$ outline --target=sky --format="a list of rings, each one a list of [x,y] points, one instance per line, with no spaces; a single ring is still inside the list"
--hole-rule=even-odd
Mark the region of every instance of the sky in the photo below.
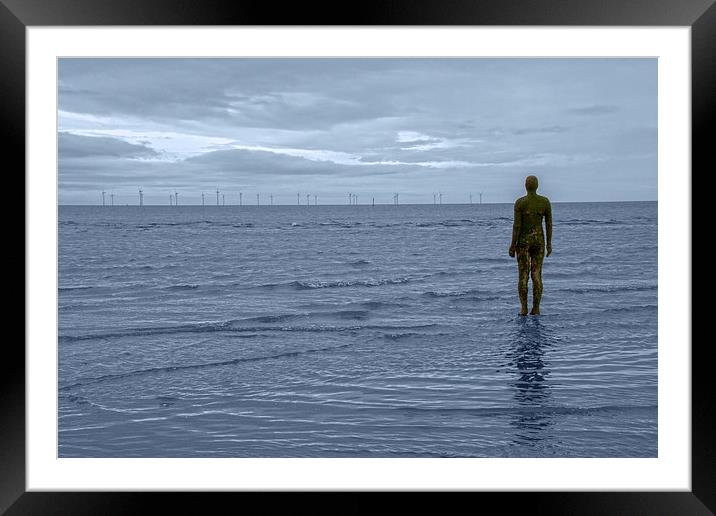
[[[207,204],[216,204],[217,188],[226,204],[238,204],[240,191],[244,204],[268,204],[271,194],[275,204],[304,204],[307,193],[320,204],[348,204],[350,192],[362,203],[392,203],[397,192],[401,203],[432,203],[439,193],[444,203],[479,202],[512,202],[524,193],[524,177],[536,174],[540,184],[539,192],[555,202],[657,200],[657,59],[471,58],[204,58],[182,59],[150,58],[61,58],[58,75],[58,182],[60,204],[102,204],[102,191],[113,195],[115,204],[138,204],[140,187],[146,204],[169,204],[169,196],[177,191],[180,204],[201,204],[204,191]]]

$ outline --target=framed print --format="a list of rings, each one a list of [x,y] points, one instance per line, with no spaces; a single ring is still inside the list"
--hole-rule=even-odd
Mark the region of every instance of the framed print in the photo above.
[[[519,493],[524,506],[552,512],[708,512],[714,509],[712,433],[702,415],[710,413],[704,345],[691,341],[691,171],[707,162],[705,126],[713,110],[715,9],[711,2],[595,6],[587,2],[537,6],[459,3],[446,10],[433,5],[370,4],[351,17],[311,8],[276,12],[253,3],[191,7],[161,1],[134,11],[117,3],[7,2],[2,8],[4,107],[8,147],[26,167],[26,340],[4,379],[1,507],[10,514],[109,510],[146,503],[138,491],[456,491],[503,497]]]

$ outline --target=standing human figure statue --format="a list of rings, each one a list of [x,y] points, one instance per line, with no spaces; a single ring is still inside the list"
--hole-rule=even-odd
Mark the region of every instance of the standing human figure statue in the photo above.
[[[538,180],[536,176],[528,176],[525,181],[527,195],[518,199],[514,206],[514,220],[511,244],[509,248],[509,257],[517,255],[518,269],[518,292],[521,305],[520,315],[526,316],[528,312],[527,298],[529,277],[532,277],[533,297],[533,305],[530,315],[539,315],[543,288],[542,277],[542,265],[545,254],[549,257],[552,251],[552,214],[550,201],[545,197],[537,194]],[[542,225],[543,219],[546,227],[546,245]]]

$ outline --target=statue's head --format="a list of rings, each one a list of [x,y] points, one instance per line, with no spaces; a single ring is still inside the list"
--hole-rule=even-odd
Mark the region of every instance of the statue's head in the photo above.
[[[536,176],[531,175],[525,178],[525,187],[528,192],[534,192],[537,190],[538,186],[538,180]]]

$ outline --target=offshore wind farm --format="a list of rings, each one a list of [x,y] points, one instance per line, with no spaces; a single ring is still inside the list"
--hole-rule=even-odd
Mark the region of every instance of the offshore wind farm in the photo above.
[[[229,206],[234,205],[243,206],[243,192],[228,192],[229,198]],[[398,204],[399,193],[393,193],[389,200],[387,194],[378,195],[378,204]],[[303,206],[318,205],[318,194],[305,193],[305,200]],[[283,203],[280,197],[275,197],[279,202],[274,203],[274,195],[270,193],[264,196],[270,199],[269,206],[294,204],[285,198]],[[217,201],[216,205],[227,206],[226,198],[227,193],[216,189]],[[428,195],[413,194],[413,204],[427,204],[429,199]],[[179,206],[179,193],[175,191],[169,194],[169,206]],[[348,205],[358,205],[358,194],[348,193]],[[137,205],[144,206],[146,194],[143,190],[139,190],[139,195],[136,200]],[[204,205],[204,192],[200,196],[194,193],[195,205]],[[437,194],[433,194],[433,204],[442,204],[442,194],[439,194],[439,203]],[[473,204],[473,197],[470,193],[465,203],[457,202],[452,204]],[[363,197],[371,199],[371,205],[375,205],[376,196],[369,193]],[[106,208],[105,199],[106,192],[102,190],[101,195],[101,206]],[[183,199],[188,197],[187,205],[191,205],[191,193],[182,195]],[[296,204],[301,206],[301,192],[296,195]],[[260,205],[260,193],[256,193],[257,205]],[[114,192],[111,193],[112,202],[110,206],[114,206]],[[480,192],[478,204],[482,204],[482,192]],[[132,196],[125,194],[124,198],[131,200]],[[219,195],[221,195],[221,205],[219,201]],[[335,195],[332,200],[337,201]]]

